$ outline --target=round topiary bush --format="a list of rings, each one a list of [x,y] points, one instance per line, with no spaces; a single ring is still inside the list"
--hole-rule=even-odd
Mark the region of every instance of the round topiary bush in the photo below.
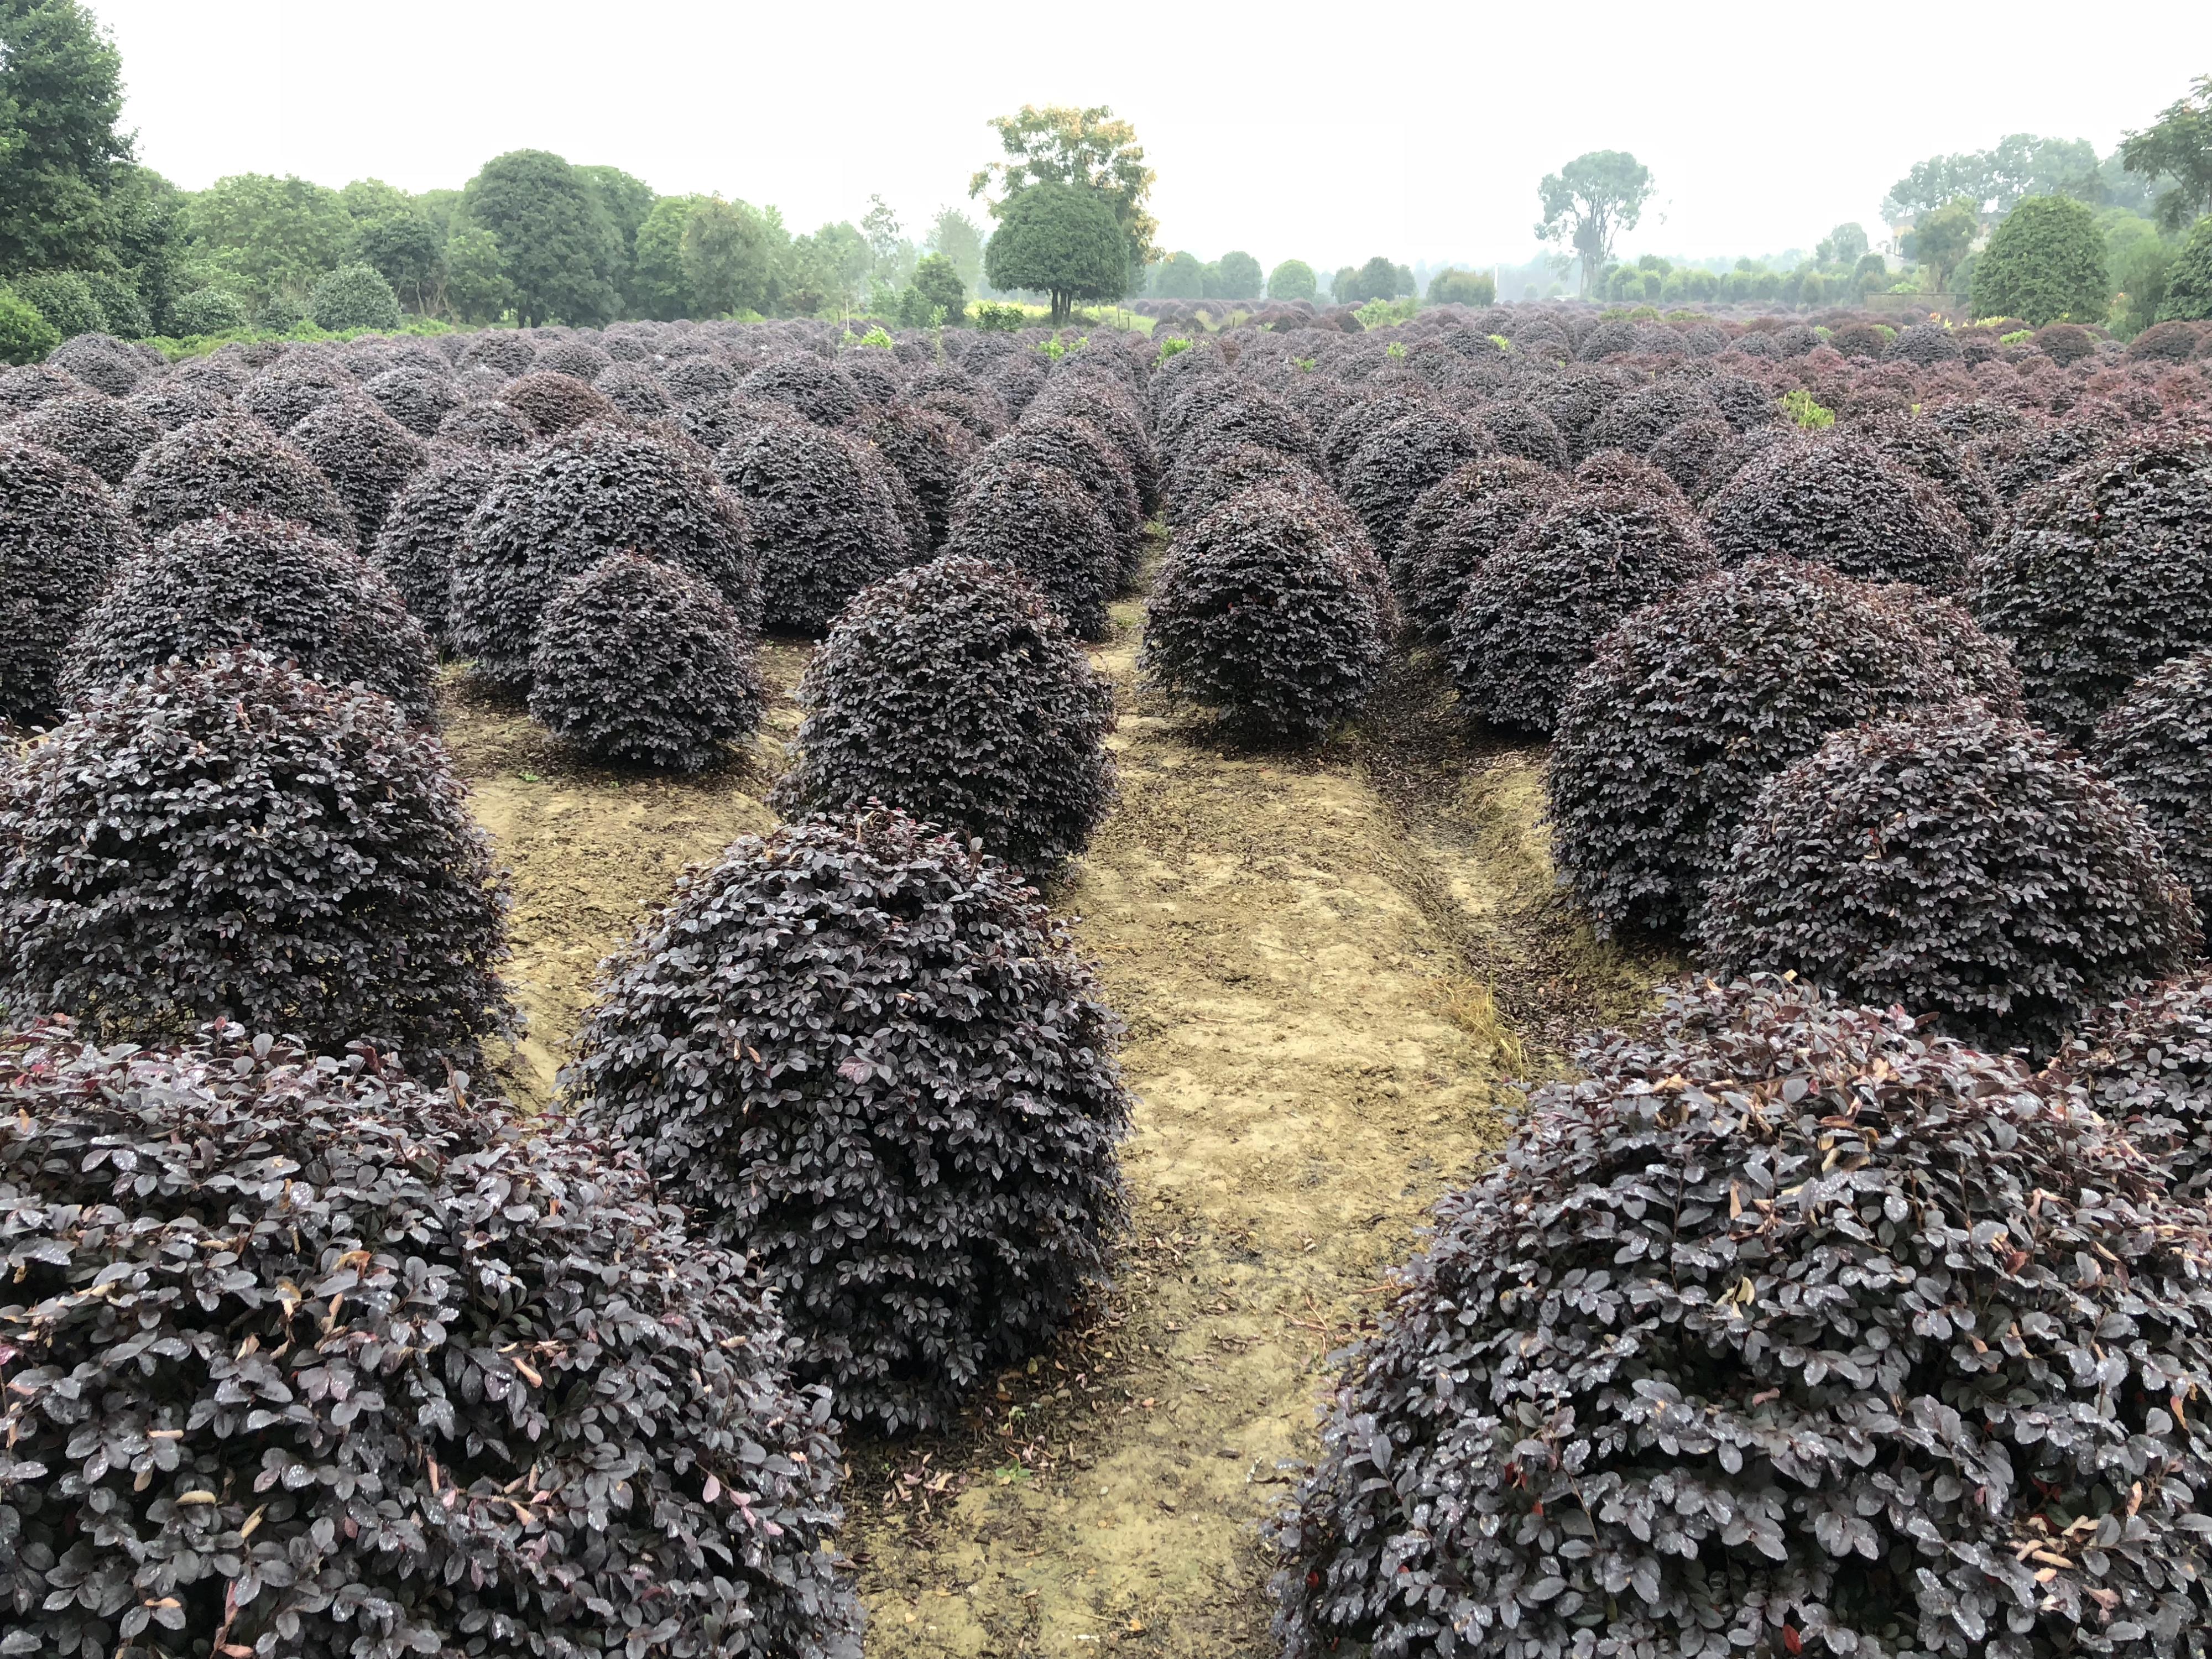
[[[1775,444],[1752,458],[1714,495],[1705,509],[1708,530],[1718,555],[1728,562],[1777,553],[1818,562],[1863,580],[1911,582],[1941,592],[1957,587],[1962,580],[1973,536],[1963,519],[1924,478],[1894,462],[1873,444],[1846,434],[1820,440]]]
[[[1948,327],[1939,324],[1922,323],[1905,327],[1891,344],[1890,357],[1925,368],[1959,360],[1962,351]]]
[[[368,397],[355,394],[330,401],[302,419],[290,432],[289,441],[324,473],[352,513],[360,545],[372,544],[399,492],[428,459],[428,447],[394,420]]]
[[[808,420],[824,428],[842,428],[857,425],[866,401],[851,379],[840,369],[808,352],[777,356],[747,375],[741,386],[742,395],[751,400],[781,403],[795,409]]]
[[[351,548],[356,543],[356,519],[328,477],[297,447],[275,436],[260,422],[243,414],[228,413],[210,420],[191,423],[162,437],[143,454],[120,489],[119,501],[145,532],[152,535],[226,511],[261,513],[294,520]]]
[[[541,348],[531,365],[532,371],[556,373],[590,385],[616,361],[608,352],[584,339],[570,338],[557,340]]]
[[[752,427],[731,441],[716,457],[715,471],[744,506],[757,555],[765,625],[771,629],[819,635],[857,592],[906,565],[912,552],[878,460],[843,434],[810,423]]]
[[[544,611],[532,659],[529,712],[544,727],[595,758],[695,772],[723,755],[722,744],[750,736],[759,723],[767,691],[754,666],[752,637],[717,590],[690,574],[631,552],[620,552],[566,582]]]
[[[1650,464],[1665,474],[1687,500],[1701,497],[1704,482],[1722,453],[1732,447],[1736,439],[1734,428],[1717,415],[1709,413],[1685,420],[1657,437],[1646,453]]]
[[[129,402],[99,395],[49,399],[8,422],[7,437],[54,451],[94,471],[110,484],[120,484],[143,453],[161,435],[161,429],[151,417]]]
[[[327,686],[264,657],[241,654],[198,665],[173,665],[94,693],[0,781],[0,1002],[18,1016],[66,1012],[100,1042],[173,1037],[217,1016],[294,1034],[332,1054],[362,1036],[416,1058],[441,1055],[471,1065],[481,1036],[509,1028],[507,997],[494,972],[503,951],[503,891],[442,750],[388,699],[366,689]]]
[[[2094,355],[2097,347],[2097,337],[2086,327],[2069,322],[2057,322],[2039,329],[2032,341],[2035,348],[2062,367],[2069,366]]]
[[[1501,456],[1522,459],[1563,474],[1571,466],[1567,442],[1550,417],[1532,404],[1516,398],[1485,404],[1476,412],[1476,418],[1492,435]]]
[[[1967,601],[1983,626],[2010,642],[2027,684],[2029,710],[2043,725],[2076,741],[2085,740],[2099,715],[2160,663],[2212,644],[2212,440],[2179,428],[2124,440],[2096,459],[2032,493],[2014,512],[2009,529],[1977,558],[1968,585]]]
[[[1243,491],[1261,485],[1278,485],[1305,496],[1325,495],[1338,501],[1340,512],[1356,526],[1357,523],[1318,472],[1276,450],[1252,443],[1186,456],[1171,473],[1169,494],[1172,522],[1193,525]]]
[[[391,332],[401,326],[402,314],[398,298],[387,280],[371,265],[358,264],[337,267],[317,280],[308,298],[309,314],[317,327],[331,333],[360,329]]]
[[[1977,547],[1989,538],[1997,521],[1999,507],[1996,491],[1968,458],[1960,445],[1935,421],[1923,415],[1890,413],[1876,416],[1855,428],[1890,457],[1933,484],[1966,521]]]
[[[2062,1086],[2082,1088],[2099,1112],[2159,1162],[2177,1200],[2203,1206],[2212,1185],[2212,975],[2202,971],[2100,1009],[2052,1060],[2046,1075]]]
[[[274,433],[283,434],[322,404],[359,388],[357,381],[334,358],[295,350],[258,373],[237,392],[234,401],[237,409],[258,419]]]
[[[761,586],[744,512],[708,470],[677,447],[635,431],[594,424],[554,437],[503,471],[466,526],[450,586],[447,632],[456,651],[474,658],[476,672],[494,685],[526,690],[540,613],[563,580],[588,571],[611,552],[631,550],[695,574],[716,587],[747,629],[759,625]]]
[[[2212,1361],[2200,1310],[2203,1217],[2168,1204],[2153,1165],[2074,1097],[2051,1095],[2024,1067],[1786,982],[1678,987],[1645,1034],[1600,1037],[1577,1057],[1583,1080],[1537,1088],[1494,1172],[1439,1205],[1433,1239],[1398,1278],[1381,1327],[1353,1346],[1322,1435],[1323,1455],[1272,1532],[1282,1557],[1276,1630],[1288,1659],[1356,1652],[1515,1659],[1548,1655],[1938,1656],[2174,1653],[2208,1616],[2200,1495],[2212,1479],[2212,1446],[2185,1399]]]
[[[223,1024],[170,1050],[101,1050],[57,1024],[0,1037],[0,1228],[16,1267],[0,1315],[10,1326],[0,1604],[21,1651],[51,1653],[678,1652],[857,1659],[860,1613],[836,1556],[838,1455],[825,1395],[792,1384],[789,1340],[744,1261],[690,1234],[635,1162],[467,1091],[465,1076],[433,1090],[366,1046],[335,1061]]]
[[[1489,723],[1548,733],[1556,723],[1559,705],[1599,640],[1625,616],[1717,568],[1715,556],[1693,514],[1679,501],[1646,492],[1607,488],[1576,490],[1550,505],[1474,568],[1450,623],[1449,655],[1452,677],[1464,710]]]
[[[1095,497],[1122,546],[1122,576],[1133,577],[1142,545],[1143,519],[1134,478],[1122,456],[1103,433],[1086,422],[1063,416],[1024,419],[1012,429],[985,448],[969,468],[970,477],[991,468],[1018,463],[1055,467],[1073,477]]]
[[[1038,589],[1070,630],[1084,640],[1103,640],[1111,629],[1106,607],[1117,586],[1121,563],[1121,544],[1093,496],[1059,468],[1012,462],[971,475],[959,499],[945,550],[949,556],[981,561],[1018,573]]]
[[[124,400],[126,404],[154,422],[156,437],[190,423],[219,416],[228,407],[228,399],[208,386],[181,382],[173,376],[149,386]]]
[[[1161,460],[1133,395],[1111,382],[1095,377],[1080,380],[1062,375],[1051,381],[1024,413],[1031,422],[1061,417],[1085,421],[1107,436],[1127,463],[1136,488],[1141,514],[1148,519],[1159,512],[1163,503]]]
[[[1359,711],[1381,676],[1387,620],[1375,583],[1365,576],[1346,531],[1314,504],[1282,488],[1249,489],[1177,535],[1158,570],[1148,603],[1140,666],[1148,682],[1170,696],[1207,709],[1232,731],[1263,739],[1307,740]]]
[[[744,371],[712,357],[689,357],[671,364],[660,378],[666,390],[678,405],[725,398],[736,392],[744,380]]]
[[[245,333],[251,326],[251,313],[245,301],[223,289],[204,288],[185,294],[171,301],[168,313],[168,331],[179,337]]]
[[[97,601],[117,565],[139,551],[140,534],[93,473],[53,452],[21,442],[0,430],[0,721],[26,722],[54,711],[60,701],[58,680],[71,638]]]
[[[592,389],[618,413],[639,423],[676,417],[680,407],[657,374],[642,364],[618,362],[600,372]]]
[[[457,407],[441,420],[435,434],[439,441],[495,452],[516,453],[527,450],[540,436],[533,424],[510,406],[495,400],[485,400]]]
[[[2166,867],[2147,818],[2109,783],[2039,729],[1966,704],[1832,734],[1819,750],[1768,782],[1712,886],[1699,933],[1721,972],[1792,971],[1842,997],[1934,1016],[1948,1032],[1990,1047],[2050,1049],[2100,1003],[2136,993],[2179,968],[2202,941],[2186,886]]]
[[[434,642],[446,637],[453,571],[458,561],[467,520],[513,463],[498,453],[442,443],[432,449],[428,464],[413,475],[392,507],[374,544],[374,556],[398,590],[407,608]]]
[[[1679,934],[1695,919],[1705,883],[1723,870],[1738,829],[1769,778],[1814,751],[1831,732],[1966,695],[1943,634],[1917,627],[1908,607],[1816,564],[1770,558],[1726,569],[1626,618],[1605,637],[1561,706],[1547,775],[1555,863],[1603,936],[1626,930]]]
[[[1589,452],[1615,447],[1644,457],[1664,434],[1686,422],[1719,416],[1697,384],[1679,379],[1668,379],[1627,393],[1607,406],[1590,422],[1585,445]]]
[[[1565,495],[1567,483],[1556,471],[1525,459],[1502,456],[1476,462],[1458,471],[1423,494],[1406,517],[1391,576],[1409,620],[1432,641],[1443,640],[1469,582],[1486,560]]]
[[[471,335],[456,362],[457,369],[486,368],[509,380],[527,372],[534,362],[539,348],[522,332],[501,329],[485,329]]]
[[[417,367],[399,367],[378,374],[365,383],[362,390],[381,407],[386,414],[416,436],[427,439],[438,435],[445,418],[465,404],[465,398],[451,375]]]
[[[2212,648],[2174,659],[2145,677],[2101,716],[2090,750],[2100,769],[2127,796],[2143,808],[2160,839],[2166,862],[2189,885],[2201,915],[2212,918]]]
[[[538,433],[550,434],[568,431],[590,422],[613,421],[620,413],[611,401],[589,384],[562,374],[535,369],[507,385],[500,398],[521,416]]]
[[[949,533],[962,475],[981,447],[967,430],[948,416],[902,403],[870,413],[860,431],[884,463],[902,479],[922,514],[927,549],[933,552],[943,548]]]
[[[1409,416],[1379,430],[1360,445],[1345,464],[1337,480],[1342,498],[1359,518],[1376,549],[1395,549],[1406,518],[1424,492],[1468,464],[1497,453],[1495,443],[1479,424],[1449,411],[1434,409]]]
[[[848,605],[810,663],[796,695],[806,715],[793,746],[794,763],[777,784],[772,801],[784,815],[848,815],[878,802],[980,842],[986,851],[1029,869],[1048,869],[1080,853],[1115,799],[1115,767],[1103,743],[1115,725],[1113,686],[1093,673],[1088,659],[1037,589],[1019,574],[980,559],[949,556],[875,584]]]
[[[799,1375],[830,1382],[842,1419],[892,1434],[945,1425],[979,1378],[1042,1347],[1102,1273],[1124,1208],[1115,1152],[1131,1111],[1113,1056],[1117,1027],[1061,928],[1012,871],[887,810],[844,822],[814,820],[738,842],[613,962],[565,1080],[584,1123],[629,1143],[668,1189],[690,1195],[717,1240],[741,1251],[773,1290],[801,1358]]]
[[[72,641],[59,678],[67,702],[79,702],[95,688],[144,674],[177,657],[191,663],[241,648],[262,652],[336,688],[359,683],[393,701],[418,725],[430,722],[434,659],[428,637],[381,568],[295,523],[259,514],[224,514],[177,527],[119,568]]]

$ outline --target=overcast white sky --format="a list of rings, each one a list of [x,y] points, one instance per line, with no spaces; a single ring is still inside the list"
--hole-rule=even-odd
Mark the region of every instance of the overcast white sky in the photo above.
[[[1382,252],[1399,260],[1519,261],[1532,252],[1537,179],[1583,149],[1627,148],[1655,172],[1656,205],[1620,250],[1711,256],[1806,247],[1840,220],[1874,221],[1887,185],[1924,155],[1987,146],[2013,131],[2092,139],[2103,152],[2212,70],[2212,6],[2204,0],[2143,0],[2107,14],[2029,4],[1978,25],[1955,7],[1438,5],[1068,8],[711,3],[709,0],[469,0],[374,8],[270,0],[90,0],[119,40],[143,160],[189,188],[237,171],[292,172],[331,185],[372,175],[410,190],[460,185],[490,155],[526,146],[627,168],[663,192],[710,191],[781,207],[794,231],[860,214],[877,191],[913,226],[964,194],[969,173],[995,154],[985,120],[1027,102],[1104,104],[1134,122],[1160,179],[1154,195],[1164,245],[1211,257],[1241,246],[1267,265],[1296,256],[1328,269]]]

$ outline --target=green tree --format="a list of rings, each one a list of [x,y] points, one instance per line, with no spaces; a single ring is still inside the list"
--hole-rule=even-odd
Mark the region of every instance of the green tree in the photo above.
[[[4,283],[0,283],[0,365],[19,365],[39,361],[61,342],[61,335],[34,307]]]
[[[999,206],[999,224],[986,249],[986,271],[991,284],[1003,290],[1033,290],[1048,295],[1053,326],[1065,324],[1075,302],[1116,300],[1127,291],[1130,273],[1127,234],[1102,192],[1082,185],[1050,182],[1030,184]]]
[[[685,222],[679,257],[690,296],[698,311],[709,316],[749,312],[766,313],[781,296],[779,228],[764,214],[744,203],[710,196],[696,200]]]
[[[659,198],[638,230],[632,284],[638,314],[656,320],[675,320],[695,312],[682,263],[682,246],[685,227],[695,206],[705,198],[688,196]]]
[[[339,191],[340,199],[356,226],[350,259],[374,269],[410,310],[425,312],[438,287],[445,237],[410,194],[374,179],[352,181]]]
[[[1620,231],[1634,228],[1655,187],[1649,170],[1626,151],[1606,150],[1584,153],[1541,180],[1538,191],[1544,216],[1534,234],[1581,261],[1581,292],[1586,295],[1599,269],[1611,257],[1613,241]]]
[[[1495,280],[1490,272],[1474,272],[1449,267],[1433,276],[1427,295],[1428,302],[1434,305],[1457,304],[1484,309],[1496,303]]]
[[[526,326],[556,321],[589,326],[611,319],[620,306],[615,282],[620,263],[620,239],[592,186],[576,167],[549,151],[526,149],[506,153],[489,162],[465,186],[460,212],[469,223],[493,234],[503,255],[503,274],[514,289],[514,309]]]
[[[1205,296],[1205,265],[1193,252],[1178,251],[1158,263],[1153,270],[1151,285],[1152,294],[1164,298],[1194,299]]]
[[[1110,107],[1024,106],[1017,115],[992,119],[1007,159],[988,166],[971,177],[969,194],[973,198],[996,184],[1003,190],[1002,198],[990,208],[994,216],[1003,216],[1009,204],[1030,186],[1042,183],[1081,185],[1098,193],[1107,203],[1127,241],[1127,265],[1139,271],[1159,258],[1153,240],[1158,226],[1146,205],[1158,175],[1145,165],[1145,153],[1130,123],[1113,118]]]
[[[77,0],[0,0],[0,270],[100,265],[115,167],[131,157],[131,140],[116,130],[123,103],[120,54],[110,36]]]
[[[1992,149],[1929,157],[1917,164],[1892,187],[1883,204],[1884,215],[1893,222],[1922,218],[1964,197],[1979,214],[2005,214],[2027,196],[2060,194],[2092,197],[2098,192],[2099,161],[2093,146],[2085,141],[2057,139],[2015,133],[2002,139]]]
[[[2026,198],[1999,224],[1975,266],[1971,290],[1976,315],[2021,318],[2038,328],[2061,319],[2101,325],[2111,297],[2106,240],[2089,206],[2069,197],[2037,196]]]
[[[1947,292],[1951,277],[1970,251],[1980,231],[1979,214],[1972,199],[1963,196],[1922,216],[1907,238],[1907,254],[1929,268],[1933,279],[1933,292]]]
[[[1261,296],[1264,287],[1262,271],[1255,257],[1241,251],[1232,251],[1223,255],[1216,264],[1215,297],[1233,300],[1255,299]]]
[[[2136,210],[2112,207],[2098,216],[2105,241],[2106,264],[2115,289],[2112,326],[2124,337],[2130,337],[2157,320],[2165,300],[2169,271],[2177,247],[2152,221]]]
[[[310,317],[318,327],[331,332],[362,328],[386,331],[398,328],[402,319],[398,299],[388,282],[371,265],[359,264],[341,267],[319,279],[310,295]]]
[[[16,295],[33,306],[64,340],[88,332],[108,331],[109,320],[84,272],[44,270],[21,273],[13,280]]]
[[[321,275],[344,262],[352,250],[356,225],[337,191],[298,178],[251,173],[229,176],[186,199],[183,214],[186,267],[198,286],[227,287],[246,296],[258,308],[280,293],[301,299]]]
[[[1269,298],[1280,301],[1313,301],[1318,290],[1317,278],[1311,266],[1302,260],[1290,259],[1280,263],[1268,276],[1267,290]]]
[[[1869,239],[1864,228],[1856,222],[1847,222],[1834,228],[1819,245],[1816,250],[1820,264],[1853,267],[1869,250]]]
[[[942,254],[928,254],[917,262],[912,282],[901,292],[897,318],[902,326],[914,328],[931,326],[937,323],[956,326],[965,320],[965,289],[951,261]]]
[[[940,254],[951,261],[962,281],[969,289],[976,286],[982,275],[984,241],[981,231],[968,216],[950,206],[941,209],[930,225],[925,242],[926,250]]]
[[[2190,93],[2161,112],[2159,120],[2145,131],[2127,134],[2119,149],[2126,170],[2148,179],[2164,177],[2172,182],[2157,198],[2157,220],[2169,230],[2181,228],[2193,217],[2212,209],[2212,76],[2200,76],[2192,82]]]
[[[495,234],[479,227],[465,223],[455,228],[447,244],[444,255],[443,306],[457,319],[465,323],[482,324],[499,321],[516,304],[515,289],[506,275],[506,258]]]
[[[848,315],[866,296],[874,257],[862,232],[848,221],[822,225],[816,232],[793,240],[784,296],[786,305],[802,314],[816,314],[826,310]]]
[[[902,225],[893,211],[879,195],[871,195],[869,210],[863,216],[860,228],[870,253],[869,276],[876,284],[893,289],[903,284],[912,276],[916,253],[913,243],[903,236]]]
[[[165,332],[167,307],[182,292],[180,221],[185,197],[170,181],[151,169],[125,161],[111,168],[112,191],[106,204],[106,252],[108,267],[133,289],[154,332]]]
[[[2173,258],[2167,274],[2165,300],[2160,310],[2161,319],[2212,320],[2212,215],[2198,219],[2178,254]]]
[[[421,192],[413,198],[416,206],[435,228],[442,241],[452,234],[455,228],[454,221],[462,198],[462,192],[459,189],[441,188]]]
[[[1358,268],[1348,265],[1338,269],[1332,278],[1329,296],[1332,303],[1340,305],[1361,303],[1356,294],[1359,279]]]
[[[1391,301],[1413,295],[1416,289],[1409,270],[1377,254],[1350,275],[1349,289],[1340,279],[1334,296],[1339,303],[1359,304],[1376,300]]]
[[[636,235],[658,198],[649,185],[621,169],[606,164],[577,167],[577,170],[619,240],[614,281],[625,315],[642,315],[635,281]]]

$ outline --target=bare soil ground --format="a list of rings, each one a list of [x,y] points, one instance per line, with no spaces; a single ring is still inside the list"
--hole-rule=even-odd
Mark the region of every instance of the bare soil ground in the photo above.
[[[870,1611],[872,1656],[1145,1654],[1253,1659],[1271,1652],[1260,1522],[1284,1502],[1297,1461],[1311,1455],[1328,1356],[1369,1321],[1439,1193],[1480,1168],[1502,1138],[1508,1078],[1553,1070],[1572,1032],[1631,1012],[1658,967],[1597,945],[1554,898],[1540,821],[1541,750],[1468,740],[1432,672],[1401,667],[1361,728],[1316,752],[1275,755],[1230,750],[1134,690],[1139,604],[1127,603],[1097,659],[1122,685],[1119,809],[1054,893],[1129,1030],[1123,1064],[1140,1104],[1125,1159],[1137,1224],[1113,1287],[1052,1352],[985,1389],[961,1431],[909,1444],[848,1443],[848,1537]],[[798,715],[785,696],[746,763],[688,781],[578,766],[514,709],[481,702],[455,683],[447,699],[447,738],[515,885],[514,980],[532,1028],[506,1067],[520,1097],[549,1101],[564,1042],[589,1001],[596,965],[669,890],[679,870],[774,821],[763,799]],[[805,647],[773,647],[766,666],[787,693],[804,665]]]

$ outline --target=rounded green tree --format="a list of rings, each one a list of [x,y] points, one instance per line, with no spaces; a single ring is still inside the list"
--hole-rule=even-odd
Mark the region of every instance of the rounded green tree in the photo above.
[[[2212,319],[2212,215],[2199,221],[2169,268],[2165,301],[2160,311],[2161,319],[2191,320]]]
[[[1267,278],[1267,297],[1279,301],[1313,301],[1317,292],[1317,278],[1311,266],[1303,260],[1289,259],[1279,264]]]
[[[1127,241],[1107,201],[1096,191],[1073,185],[1045,181],[1027,186],[1000,206],[999,224],[986,249],[986,274],[991,285],[1000,289],[1043,291],[1049,295],[1053,326],[1065,324],[1076,301],[1118,300],[1127,289],[1129,273]]]
[[[309,314],[318,327],[332,332],[362,329],[390,331],[400,327],[401,312],[398,298],[388,281],[373,267],[364,264],[349,264],[329,272],[315,283],[309,300]]]
[[[1997,228],[1974,268],[1972,284],[1973,308],[1978,315],[2018,317],[2038,327],[2063,319],[2094,323],[2102,321],[2111,295],[2104,236],[2089,206],[2066,196],[2035,196],[2025,198]]]

